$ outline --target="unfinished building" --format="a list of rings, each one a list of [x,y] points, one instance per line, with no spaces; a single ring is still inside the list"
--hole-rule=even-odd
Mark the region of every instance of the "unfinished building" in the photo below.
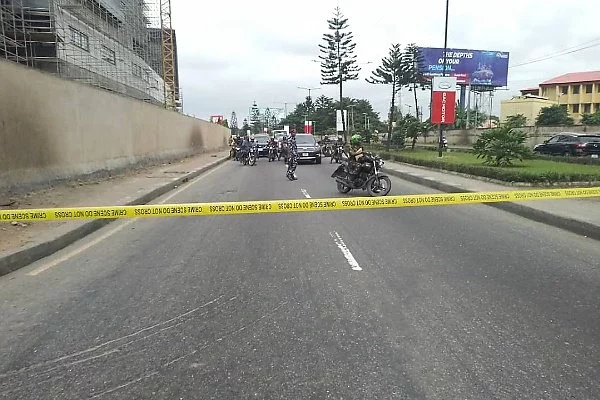
[[[160,0],[0,0],[0,57],[34,67],[67,79],[71,79],[152,103],[173,108],[166,105],[165,84],[162,75],[162,50],[157,40],[161,41]],[[180,95],[171,100],[181,105]],[[174,93],[179,93],[178,88],[173,88]]]

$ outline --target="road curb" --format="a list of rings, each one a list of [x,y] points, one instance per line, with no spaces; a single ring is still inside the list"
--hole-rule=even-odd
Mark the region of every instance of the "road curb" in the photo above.
[[[482,204],[509,212],[531,220],[555,227],[597,240],[600,240],[600,227],[587,222],[560,216],[544,211],[533,208],[519,203],[509,202],[500,202],[498,203],[482,203]],[[397,177],[410,182],[425,186],[448,193],[474,193],[475,191],[418,176],[403,172],[386,168],[384,171],[390,175]]]
[[[6,275],[43,258],[47,257],[68,246],[114,221],[110,219],[105,220],[92,220],[59,236],[45,242],[36,244],[28,248],[12,252],[0,258],[0,276]],[[182,176],[135,199],[126,203],[125,205],[140,205],[145,204],[165,194],[184,183],[189,181],[227,161],[230,157],[226,156]]]

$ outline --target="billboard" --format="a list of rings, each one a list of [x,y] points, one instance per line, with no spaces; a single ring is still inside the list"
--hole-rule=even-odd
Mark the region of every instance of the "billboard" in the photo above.
[[[223,124],[224,120],[224,116],[220,115],[214,115],[210,117],[211,123],[216,124]]]
[[[453,124],[455,120],[456,92],[457,79],[454,77],[434,77],[432,83],[432,103],[431,122],[434,124]]]
[[[480,86],[488,86],[499,87],[507,85],[507,81],[509,57],[509,53],[501,51],[468,50],[466,49],[447,49],[446,58],[446,76],[456,77],[459,84],[468,84]],[[442,76],[443,68],[443,48],[428,48],[422,47],[420,51],[424,61],[423,62],[421,72],[427,77]]]

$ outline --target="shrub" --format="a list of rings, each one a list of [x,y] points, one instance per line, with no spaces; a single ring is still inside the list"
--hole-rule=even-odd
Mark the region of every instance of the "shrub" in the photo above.
[[[501,127],[488,130],[482,133],[473,147],[473,151],[477,158],[484,158],[484,164],[495,166],[508,166],[512,165],[512,160],[517,159],[521,161],[525,158],[531,156],[531,150],[525,145],[526,139],[526,134],[518,130],[512,129],[508,127]]]

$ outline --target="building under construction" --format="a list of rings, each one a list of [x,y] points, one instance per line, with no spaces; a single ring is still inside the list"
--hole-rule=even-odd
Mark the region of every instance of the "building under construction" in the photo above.
[[[181,109],[182,105],[177,75],[175,36],[170,26],[165,29],[164,20],[170,21],[170,1],[160,0],[0,0],[0,57],[46,71],[67,79],[75,80],[172,109]],[[165,37],[171,43],[165,43]],[[165,10],[165,3],[169,5]]]

